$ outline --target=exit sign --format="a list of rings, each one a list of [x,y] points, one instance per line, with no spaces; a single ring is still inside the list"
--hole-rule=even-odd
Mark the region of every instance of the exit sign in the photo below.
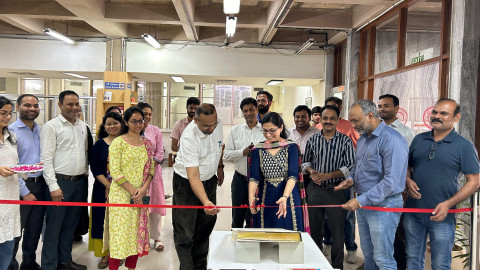
[[[412,58],[412,62],[411,63],[413,64],[424,61],[424,55],[420,55],[420,56]]]

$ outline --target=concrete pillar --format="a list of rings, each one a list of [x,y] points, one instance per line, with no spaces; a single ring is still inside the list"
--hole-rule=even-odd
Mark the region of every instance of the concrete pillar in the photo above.
[[[452,2],[452,12],[450,58],[449,97],[459,101],[462,107],[461,112],[462,116],[458,128],[459,133],[474,143],[475,137],[478,85],[478,80],[480,61],[479,53],[480,47],[480,31],[477,30],[480,28],[480,1],[476,0],[456,0]]]
[[[122,61],[122,39],[114,39],[106,42],[106,71],[124,71],[121,69]]]
[[[335,56],[334,51],[335,51],[333,47],[327,49],[325,55],[326,59],[325,70],[325,97],[330,97],[332,96],[332,92],[334,75],[334,66]]]

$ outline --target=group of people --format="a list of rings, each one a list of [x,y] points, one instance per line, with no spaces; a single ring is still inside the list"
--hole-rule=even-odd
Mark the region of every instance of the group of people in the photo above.
[[[173,177],[173,205],[205,206],[201,209],[172,208],[172,217],[175,247],[180,263],[180,269],[206,269],[210,234],[213,230],[220,209],[216,207],[216,191],[224,182],[224,159],[233,161],[235,170],[231,185],[232,206],[248,205],[249,208],[232,208],[232,228],[281,228],[309,232],[319,248],[326,251],[328,246],[333,268],[343,269],[343,262],[356,263],[355,216],[356,212],[365,269],[423,269],[427,234],[430,239],[433,269],[449,269],[455,232],[455,216],[447,212],[478,189],[480,168],[478,157],[473,144],[457,133],[453,127],[461,117],[459,104],[452,99],[441,99],[435,104],[430,119],[433,130],[416,135],[395,116],[400,106],[398,97],[388,94],[380,96],[379,101],[358,100],[349,109],[348,120],[341,118],[342,100],[334,97],[328,98],[324,107],[297,106],[293,113],[295,126],[288,129],[280,114],[270,110],[273,97],[268,91],[258,91],[256,98],[249,97],[242,100],[240,106],[245,122],[232,127],[224,143],[223,128],[214,106],[193,97],[187,100],[187,117],[176,122],[171,134],[172,150],[176,152]],[[40,127],[34,122],[39,113],[38,98],[28,94],[18,97],[16,110],[19,114],[17,121],[8,126],[14,112],[13,103],[0,96],[0,199],[45,200],[75,202],[85,201],[88,185],[88,165],[95,179],[92,194],[92,202],[120,204],[151,204],[151,208],[137,207],[92,207],[90,213],[89,248],[100,260],[98,268],[117,269],[123,262],[128,269],[135,269],[138,257],[148,255],[151,238],[157,251],[164,249],[160,236],[162,216],[166,214],[165,208],[154,207],[166,204],[161,165],[164,155],[161,130],[150,124],[154,108],[145,102],[127,109],[122,116],[119,108],[112,107],[107,110],[93,147],[89,147],[87,125],[76,117],[80,109],[78,95],[69,90],[59,94],[60,115]],[[0,205],[0,269],[15,268],[15,254],[23,230],[21,269],[87,269],[71,260],[72,240],[83,209],[76,206]],[[432,213],[402,213],[367,210],[364,206],[395,208],[432,208]],[[18,164],[39,164],[44,166],[43,172],[26,175],[16,173],[9,167]],[[46,222],[41,267],[36,263],[35,253],[45,217]],[[459,189],[456,182],[460,173],[466,177],[466,184]],[[341,205],[341,207],[308,207],[308,205]]]

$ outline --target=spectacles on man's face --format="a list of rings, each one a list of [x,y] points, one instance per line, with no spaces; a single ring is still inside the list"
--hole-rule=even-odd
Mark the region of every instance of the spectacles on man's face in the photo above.
[[[265,136],[268,132],[270,135],[274,135],[277,131],[279,128],[275,128],[277,129],[269,129],[271,130],[263,129],[262,131]]]
[[[9,116],[8,115],[13,117],[16,113],[16,112],[11,111],[9,112],[4,110],[0,110],[0,116],[5,117]]]
[[[130,120],[129,122],[133,125],[143,125],[145,121],[142,119],[140,120]]]
[[[430,160],[434,159],[435,155],[435,152],[439,145],[438,143],[434,142],[431,147],[430,150],[428,157],[428,160]]]
[[[207,128],[207,129],[212,127],[216,127],[219,123],[219,122],[218,118],[217,121],[214,123],[209,125],[205,125],[200,122],[200,124],[203,128]]]

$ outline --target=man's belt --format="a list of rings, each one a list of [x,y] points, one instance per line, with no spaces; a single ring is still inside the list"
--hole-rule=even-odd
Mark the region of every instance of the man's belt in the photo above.
[[[44,182],[44,178],[42,174],[41,176],[35,177],[29,177],[23,180],[26,182]]]
[[[55,174],[57,179],[65,180],[74,181],[78,180],[85,176],[84,174],[72,176],[60,174]]]
[[[236,170],[234,174],[239,177],[246,180],[248,178],[237,171]]]

